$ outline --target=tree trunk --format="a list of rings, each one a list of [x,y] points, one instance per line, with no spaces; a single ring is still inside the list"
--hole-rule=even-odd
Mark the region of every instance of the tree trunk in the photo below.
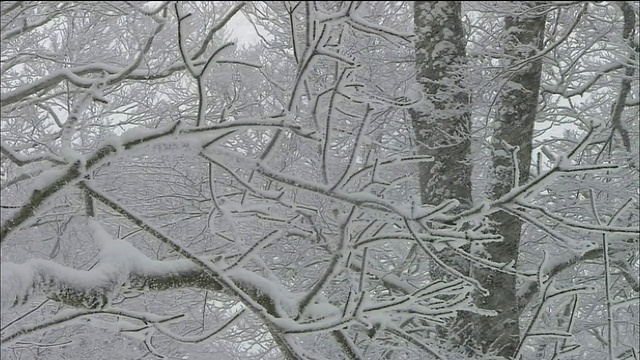
[[[422,204],[436,205],[447,199],[458,199],[463,207],[468,207],[471,202],[470,128],[469,95],[463,87],[463,69],[466,59],[465,49],[466,43],[461,20],[461,3],[454,1],[417,1],[414,6],[415,28],[417,39],[415,44],[416,52],[417,81],[421,88],[424,97],[420,106],[411,111],[411,117],[419,154],[433,156],[435,160],[424,164],[419,171]]]
[[[532,136],[536,118],[542,63],[541,58],[533,58],[543,46],[544,31],[546,16],[537,14],[533,8],[537,3],[527,2],[523,4],[522,15],[506,17],[504,27],[504,42],[506,81],[499,95],[499,106],[497,116],[494,122],[494,132],[492,140],[493,152],[493,176],[491,186],[492,197],[497,198],[509,192],[514,186],[516,176],[518,185],[525,183],[529,178],[532,150]],[[518,319],[520,311],[516,291],[516,276],[484,268],[476,268],[473,275],[491,294],[486,297],[478,297],[478,307],[499,311],[496,317],[473,316],[473,338],[477,345],[481,346],[484,352],[493,352],[508,359],[513,357],[520,339]],[[495,231],[504,238],[503,242],[490,244],[485,247],[493,261],[505,263],[517,261],[521,236],[522,220],[504,212],[498,212],[491,217],[492,221],[496,222]],[[517,145],[517,167],[513,160]]]
[[[410,112],[417,145],[417,154],[432,156],[434,160],[423,164],[419,170],[419,180],[422,204],[437,205],[449,199],[457,199],[460,204],[458,210],[468,209],[472,201],[471,184],[470,97],[464,84],[464,70],[466,66],[466,39],[462,24],[461,3],[456,1],[416,1],[414,5],[414,18],[416,38],[415,46],[417,75],[417,82],[421,89],[424,98],[419,105]],[[446,248],[438,254],[443,263],[464,274],[469,272],[469,262]],[[461,333],[466,326],[467,313],[461,313],[451,326],[439,328],[441,337],[461,337],[460,344],[467,340]],[[448,278],[448,274],[434,264],[429,270],[433,279]]]

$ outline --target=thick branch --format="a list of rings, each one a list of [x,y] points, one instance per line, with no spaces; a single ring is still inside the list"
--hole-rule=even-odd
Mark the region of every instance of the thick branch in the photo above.
[[[184,259],[168,261],[150,260],[129,245],[133,252],[129,258],[121,259],[120,263],[103,263],[88,271],[69,268],[48,260],[31,260],[22,264],[3,262],[1,284],[3,290],[1,308],[4,309],[23,304],[35,297],[43,294],[49,298],[73,307],[93,309],[102,308],[110,302],[116,291],[124,284],[126,288],[136,290],[152,290],[157,291],[184,288],[196,288],[219,292],[223,288],[216,279],[191,261]],[[111,271],[115,266],[130,269],[125,273]]]
[[[69,165],[65,171],[54,181],[40,190],[34,190],[31,196],[26,204],[22,206],[20,210],[7,220],[3,222],[2,226],[0,229],[0,243],[5,240],[6,236],[8,235],[19,226],[24,223],[32,217],[37,209],[43,204],[43,202],[63,188],[63,187],[81,176],[80,167],[80,162],[78,161],[73,164]]]

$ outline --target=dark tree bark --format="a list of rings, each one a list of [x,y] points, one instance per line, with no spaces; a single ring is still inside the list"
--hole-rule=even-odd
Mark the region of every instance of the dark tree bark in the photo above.
[[[417,76],[417,81],[424,97],[420,105],[410,112],[419,155],[430,155],[434,161],[421,164],[419,171],[419,180],[422,204],[437,205],[452,198],[459,201],[458,211],[469,208],[472,201],[471,184],[472,166],[470,160],[471,145],[470,136],[470,96],[464,84],[464,70],[466,66],[466,39],[462,24],[461,3],[456,1],[416,1],[414,5],[414,16],[416,39],[415,45]],[[460,345],[466,343],[469,331],[466,327],[468,313],[462,313],[449,327],[440,328],[440,337],[458,337]],[[443,263],[463,274],[469,273],[469,262],[446,248],[438,254]],[[451,276],[434,264],[430,270],[432,278],[446,278]]]
[[[458,199],[463,207],[468,207],[471,202],[470,126],[469,95],[464,88],[462,71],[466,61],[465,46],[466,42],[461,19],[461,3],[454,1],[417,1],[414,6],[416,38],[416,54],[417,80],[425,97],[420,105],[411,112],[412,121],[419,155],[432,155],[435,161],[426,163],[419,170],[422,203],[436,205],[447,199]]]
[[[464,89],[462,69],[466,61],[465,47],[466,42],[461,19],[460,2],[415,2],[416,53],[417,79],[425,98],[423,104],[411,113],[419,154],[433,156],[435,160],[420,168],[421,199],[424,204],[436,205],[448,199],[458,199],[463,209],[471,203],[471,185],[469,92]],[[523,3],[522,15],[505,18],[504,37],[506,80],[499,96],[499,109],[494,123],[493,148],[493,180],[491,188],[492,196],[497,198],[509,192],[516,185],[528,181],[531,158],[532,137],[537,109],[542,61],[535,56],[543,43],[546,16],[534,13],[535,2]],[[511,359],[519,342],[519,308],[516,293],[516,277],[489,269],[479,268],[472,274],[491,294],[477,297],[479,307],[498,311],[498,316],[488,317],[465,313],[461,317],[468,327],[460,333],[460,342],[469,348],[479,348],[486,353],[493,353]],[[490,218],[496,222],[496,232],[504,237],[504,241],[486,246],[493,261],[507,263],[517,261],[522,225],[521,220],[501,211]],[[444,254],[446,262],[464,272],[464,264],[454,257]],[[462,322],[458,321],[454,329],[461,329]]]
[[[498,198],[507,193],[517,184],[522,184],[529,180],[532,150],[532,136],[536,118],[542,65],[541,57],[535,57],[543,45],[546,16],[535,12],[535,2],[524,2],[522,15],[506,17],[504,27],[504,43],[506,80],[499,96],[497,117],[494,121],[494,131],[492,141],[493,176],[491,186],[492,198]],[[485,297],[478,296],[477,303],[478,307],[499,311],[496,317],[473,316],[473,338],[484,352],[493,352],[508,359],[513,357],[520,339],[518,319],[520,312],[516,290],[516,276],[485,268],[476,268],[473,275],[491,294]],[[494,230],[504,238],[502,242],[489,244],[485,247],[493,261],[504,263],[517,262],[523,222],[518,218],[504,212],[498,212],[489,218],[497,224]]]

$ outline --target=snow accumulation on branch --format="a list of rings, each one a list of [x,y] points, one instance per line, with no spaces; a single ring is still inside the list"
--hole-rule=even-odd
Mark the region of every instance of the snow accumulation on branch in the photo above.
[[[338,357],[323,338],[332,336],[347,359],[365,359],[373,357],[459,359],[444,352],[441,335],[455,319],[502,318],[521,302],[545,312],[551,300],[593,290],[585,285],[554,288],[558,275],[583,261],[594,263],[603,258],[637,294],[640,282],[624,250],[638,237],[637,219],[605,223],[588,216],[571,216],[538,199],[556,190],[558,181],[621,169],[617,161],[584,161],[605,124],[595,125],[573,148],[545,146],[550,165],[523,180],[517,155],[525,152],[524,144],[511,144],[521,152],[501,150],[514,167],[512,185],[495,197],[470,205],[472,198],[445,192],[430,203],[421,191],[431,184],[414,175],[426,168],[465,162],[420,153],[419,128],[408,123],[411,108],[427,118],[439,119],[444,113],[431,103],[439,96],[406,85],[416,79],[412,66],[406,81],[402,68],[413,61],[422,50],[387,54],[387,48],[412,48],[417,36],[433,32],[430,25],[416,31],[395,29],[393,15],[412,6],[386,4],[384,21],[378,21],[375,2],[351,2],[348,6],[306,2],[293,4],[239,2],[195,32],[193,28],[205,2],[185,3],[164,2],[156,6],[129,5],[149,19],[131,31],[138,45],[129,44],[133,52],[100,54],[71,63],[35,66],[36,72],[20,73],[0,95],[3,113],[19,115],[9,131],[17,137],[1,141],[3,190],[25,178],[29,187],[7,190],[12,206],[3,206],[0,244],[21,251],[49,235],[50,226],[59,225],[54,259],[63,245],[80,257],[86,235],[98,248],[98,263],[87,271],[40,258],[15,264],[8,253],[0,266],[0,312],[13,314],[37,298],[66,308],[41,320],[21,315],[2,328],[2,347],[15,347],[38,331],[81,322],[150,342],[151,333],[182,343],[204,342],[233,327],[254,326],[254,334],[236,332],[228,337],[241,347],[269,345],[286,359]],[[545,256],[539,268],[513,258],[495,256],[488,248],[509,244],[495,222],[497,212],[510,214],[568,251]],[[261,38],[291,59],[280,61],[277,52],[258,55],[265,67],[247,60],[218,58],[222,50],[230,52],[233,42],[215,37],[241,10],[259,34],[284,28],[281,39]],[[598,80],[626,66],[609,62],[578,83],[561,81],[541,89],[570,98],[598,88]],[[579,29],[586,4],[569,27],[563,27],[545,49],[507,68],[517,73],[534,60],[549,56]],[[513,302],[479,308],[483,297],[517,285],[520,290]],[[568,331],[534,329],[537,314],[521,343],[528,337],[568,337]],[[135,243],[148,240],[147,234],[165,260],[153,260]],[[445,142],[457,143],[468,138],[457,128],[443,132]],[[608,298],[608,313],[630,303],[629,297]],[[130,311],[152,297],[155,314]],[[106,224],[134,230],[122,238],[109,234]],[[246,74],[232,66],[216,73],[219,63],[261,68]],[[436,64],[444,60],[448,40],[435,47]],[[193,330],[190,317],[202,316],[202,328]],[[205,327],[208,317],[227,318],[215,326]],[[155,292],[190,289],[186,296]],[[60,92],[63,85],[75,91],[73,99]],[[65,200],[64,210],[48,208],[53,203]],[[34,134],[26,136],[21,124],[34,127]],[[447,181],[465,177],[448,170]],[[590,242],[595,237],[603,237],[604,247]],[[128,290],[143,294],[140,298],[129,298]],[[457,111],[469,105],[467,99],[455,106]],[[162,30],[175,27],[177,38]],[[277,16],[282,5],[289,16]],[[151,52],[154,41],[164,47]],[[109,323],[110,316],[126,320]],[[31,59],[18,56],[15,64]],[[493,278],[482,278],[489,268]],[[579,240],[573,233],[588,234]],[[191,77],[177,79],[180,72]]]
[[[140,312],[123,309],[114,309],[106,308],[93,310],[89,309],[79,309],[65,310],[50,318],[45,321],[31,325],[27,325],[7,334],[0,339],[2,347],[8,346],[18,341],[23,337],[44,329],[49,329],[56,326],[66,325],[79,319],[93,315],[106,314],[140,321],[145,324],[149,324],[153,325],[170,322],[182,317],[182,315],[162,316],[144,312]],[[97,319],[85,319],[98,327],[110,329],[118,329],[113,324],[103,322]],[[140,327],[138,326],[134,331],[139,331]],[[117,330],[128,330],[121,328]]]
[[[473,308],[469,294],[473,288],[460,279],[451,283],[437,282],[415,290],[395,299],[375,302],[364,292],[351,294],[343,309],[338,308],[322,296],[317,297],[313,303],[299,313],[301,296],[292,293],[280,284],[251,271],[233,265],[220,276],[189,259],[162,261],[149,259],[126,240],[112,238],[96,220],[90,218],[89,225],[94,241],[99,249],[99,262],[95,267],[87,271],[69,268],[48,260],[31,260],[21,264],[3,262],[0,281],[2,288],[0,309],[4,311],[42,295],[80,310],[67,314],[61,314],[54,323],[69,321],[90,314],[121,310],[110,308],[110,302],[122,288],[157,291],[189,287],[235,295],[240,292],[248,296],[250,305],[273,327],[284,334],[297,334],[335,331],[351,324],[365,324],[369,327],[380,326],[399,314],[414,314],[433,324],[444,324],[444,319],[454,316],[456,311]],[[22,330],[10,339],[45,328],[40,324],[28,331]],[[449,299],[443,300],[439,297],[445,293]]]
[[[109,309],[110,302],[121,288],[158,291],[182,288],[195,288],[217,292],[229,292],[229,288],[224,286],[218,277],[207,268],[188,259],[162,261],[149,259],[132,245],[124,240],[112,238],[96,220],[90,219],[89,224],[95,242],[100,250],[98,266],[86,271],[69,268],[48,260],[31,260],[21,264],[2,262],[0,283],[2,288],[0,310],[4,311],[12,307],[20,305],[40,295],[44,295],[51,299],[82,310],[64,321],[70,320],[76,317],[103,312],[96,309]],[[235,292],[240,291],[254,299],[254,304],[264,304],[273,319],[285,313],[281,308],[282,304],[286,304],[294,297],[283,287],[252,272],[244,269],[233,268],[224,275],[227,282],[232,281]],[[32,331],[21,331],[19,335],[25,335]],[[34,331],[45,328],[42,323]]]
[[[106,307],[113,297],[123,285],[133,289],[167,290],[176,288],[193,287],[218,291],[223,288],[215,278],[207,274],[190,260],[177,260],[165,261],[151,260],[126,241],[112,239],[96,221],[92,221],[93,237],[101,248],[99,264],[89,271],[72,269],[48,260],[33,259],[21,264],[2,262],[1,281],[2,286],[1,303],[2,310],[25,303],[32,298],[43,294],[52,299],[74,307],[96,309]]]
[[[51,90],[62,82],[67,81],[81,88],[89,88],[95,85],[97,81],[105,81],[101,79],[93,79],[84,76],[104,73],[120,77],[118,80],[149,81],[157,80],[169,77],[175,73],[185,70],[186,66],[183,61],[177,61],[164,69],[151,69],[137,68],[133,71],[127,67],[120,67],[115,65],[104,63],[93,63],[53,72],[48,75],[28,84],[7,92],[0,94],[0,103],[2,108],[22,101],[26,98],[39,92]],[[261,67],[258,64],[236,60],[223,59],[218,61],[220,63],[236,63],[254,67]],[[200,66],[205,64],[206,60],[191,60],[191,63],[195,66]]]
[[[249,119],[230,122],[199,128],[182,127],[180,121],[161,129],[148,129],[138,128],[129,130],[120,136],[116,136],[103,143],[97,150],[72,164],[66,165],[66,170],[60,170],[54,177],[50,172],[39,176],[44,178],[38,191],[33,191],[32,195],[19,210],[3,222],[0,231],[0,243],[5,241],[8,235],[29,219],[42,204],[46,200],[67,186],[74,185],[89,171],[105,161],[111,156],[138,149],[142,146],[152,146],[154,151],[176,151],[187,152],[196,154],[211,142],[211,138],[215,135],[220,139],[230,135],[239,130],[266,128],[273,128],[286,129],[301,136],[312,140],[316,139],[315,132],[290,123],[283,118],[264,118],[262,119]],[[18,158],[16,152],[10,152],[19,162],[27,160]],[[4,153],[5,147],[2,147]]]

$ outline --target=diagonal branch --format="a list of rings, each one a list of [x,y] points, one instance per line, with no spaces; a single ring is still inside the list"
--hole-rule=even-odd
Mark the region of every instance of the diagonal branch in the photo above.
[[[80,170],[81,162],[77,160],[74,164],[68,165],[57,178],[42,189],[33,191],[27,203],[22,206],[19,211],[7,220],[3,222],[0,231],[0,243],[4,241],[9,234],[32,217],[37,209],[48,199],[70,183],[79,178],[82,174]]]
[[[48,199],[68,185],[72,184],[83,177],[85,171],[89,170],[101,163],[109,157],[138,146],[164,140],[170,141],[192,139],[201,145],[207,144],[210,139],[209,135],[225,130],[228,134],[228,129],[284,128],[288,129],[302,137],[314,139],[316,138],[313,132],[287,122],[283,119],[248,119],[227,122],[220,124],[198,128],[184,129],[180,130],[180,121],[164,128],[136,132],[131,136],[121,136],[119,140],[106,142],[98,149],[88,156],[84,164],[79,160],[63,169],[41,189],[33,192],[27,201],[18,212],[3,222],[0,232],[0,243],[4,242],[9,235],[20,226],[26,222],[34,215],[36,210]],[[169,135],[176,135],[171,139]]]
[[[11,344],[23,337],[41,330],[49,328],[53,326],[66,323],[74,320],[78,318],[98,314],[107,314],[139,320],[145,323],[158,324],[174,320],[183,315],[173,316],[161,316],[153,314],[143,313],[121,309],[104,309],[100,310],[78,310],[66,311],[41,323],[26,326],[2,338],[0,342],[4,346]]]
[[[36,155],[28,156],[23,155],[11,149],[9,145],[3,141],[0,144],[0,150],[3,155],[7,156],[7,158],[15,164],[19,166],[23,166],[35,162],[48,161],[54,164],[61,165],[66,163],[63,160],[53,155],[49,154],[40,154]]]

